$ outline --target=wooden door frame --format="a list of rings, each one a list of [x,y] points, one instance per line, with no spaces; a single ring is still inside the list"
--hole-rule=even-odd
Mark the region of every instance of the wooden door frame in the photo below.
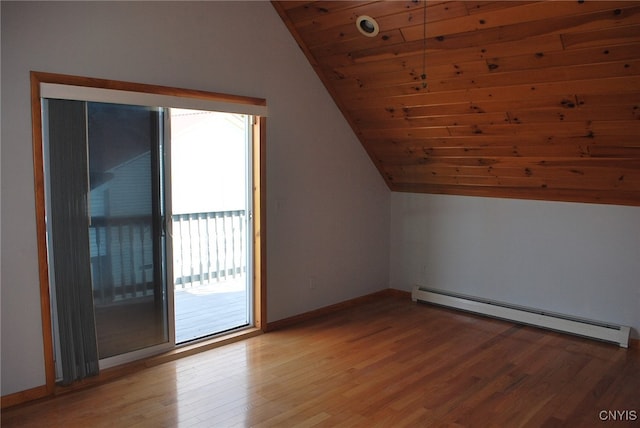
[[[151,94],[244,105],[266,107],[266,99],[231,95],[204,91],[68,75],[33,71],[30,73],[31,95],[32,133],[37,243],[38,247],[39,281],[46,385],[2,397],[2,408],[55,394],[56,390],[51,315],[51,301],[49,287],[49,265],[47,256],[45,210],[45,184],[42,125],[41,83],[47,83],[125,91],[146,94]],[[266,116],[258,115],[253,128],[254,143],[253,170],[253,206],[254,283],[254,330],[264,331],[267,325],[266,300]]]

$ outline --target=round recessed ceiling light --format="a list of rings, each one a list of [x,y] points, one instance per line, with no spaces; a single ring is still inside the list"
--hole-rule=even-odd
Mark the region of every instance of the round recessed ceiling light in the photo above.
[[[368,37],[375,37],[379,32],[379,26],[377,22],[370,16],[363,15],[358,17],[356,21],[356,25],[359,31],[364,35]]]

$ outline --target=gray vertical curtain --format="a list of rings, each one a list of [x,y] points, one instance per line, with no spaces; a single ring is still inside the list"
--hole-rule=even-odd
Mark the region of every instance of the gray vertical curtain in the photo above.
[[[51,260],[56,297],[62,369],[62,383],[66,384],[98,373],[99,367],[94,311],[89,240],[88,187],[88,169],[86,103],[81,101],[57,100],[46,100],[48,112],[49,169],[50,173],[50,211],[47,220],[50,224],[52,253]]]

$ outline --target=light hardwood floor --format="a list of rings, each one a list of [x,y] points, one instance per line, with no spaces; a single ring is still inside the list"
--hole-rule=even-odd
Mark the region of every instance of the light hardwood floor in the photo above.
[[[199,427],[266,426],[280,427],[339,426],[388,427],[411,426],[476,426],[480,427],[551,426],[592,426],[600,424],[600,411],[617,410],[640,416],[640,349],[623,350],[616,346],[411,302],[407,297],[385,296],[309,321],[175,361],[165,363],[104,384],[37,403],[3,411],[2,426],[93,427]],[[614,425],[638,424],[638,420]]]

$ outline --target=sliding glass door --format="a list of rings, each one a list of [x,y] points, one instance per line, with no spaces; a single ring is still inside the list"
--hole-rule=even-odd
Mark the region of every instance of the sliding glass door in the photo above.
[[[262,277],[264,219],[262,212],[263,160],[264,100],[177,89],[33,72],[32,76],[37,227],[44,331],[51,330],[51,337],[43,336],[48,386],[56,382],[67,384],[98,374],[99,370],[170,350],[180,344],[249,327],[262,328],[265,321]]]

